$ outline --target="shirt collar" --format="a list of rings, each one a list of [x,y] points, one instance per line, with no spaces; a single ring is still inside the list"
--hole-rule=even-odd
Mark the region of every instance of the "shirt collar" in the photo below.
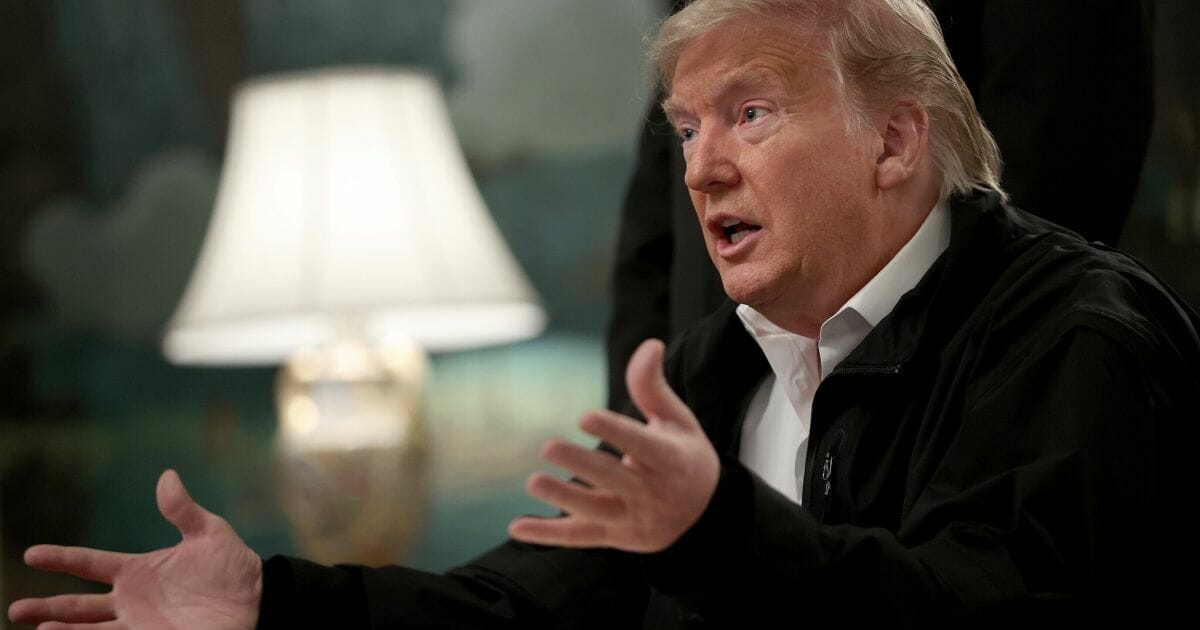
[[[847,301],[834,317],[848,309],[857,312],[872,328],[891,312],[902,296],[913,288],[947,247],[950,235],[950,224],[947,204],[943,201],[936,205],[914,235],[878,273]]]

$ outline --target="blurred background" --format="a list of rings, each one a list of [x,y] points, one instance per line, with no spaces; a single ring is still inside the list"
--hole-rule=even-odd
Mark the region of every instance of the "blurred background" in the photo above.
[[[648,94],[640,57],[642,40],[667,8],[645,0],[183,0],[47,1],[3,0],[0,4],[0,525],[3,605],[22,596],[62,587],[62,578],[35,575],[19,566],[22,549],[36,542],[80,544],[134,551],[174,544],[178,535],[157,514],[152,491],[160,470],[175,466],[201,504],[226,517],[259,554],[299,553],[277,499],[274,451],[273,368],[178,367],[165,361],[159,343],[197,257],[217,192],[234,88],[248,77],[345,64],[416,66],[439,78],[468,163],[497,225],[543,301],[549,328],[534,340],[480,350],[432,355],[425,414],[429,441],[429,503],[416,541],[398,561],[433,570],[445,569],[499,542],[514,514],[544,511],[521,491],[542,440],[552,434],[574,435],[579,413],[604,404],[603,332],[608,276],[619,208]]]
[[[467,161],[494,219],[542,299],[549,319],[545,334],[507,347],[433,355],[425,413],[430,437],[429,501],[414,545],[393,559],[421,568],[441,571],[499,542],[512,515],[546,511],[522,495],[522,480],[536,465],[536,449],[549,434],[574,436],[578,413],[604,404],[603,330],[608,311],[607,286],[620,207],[649,93],[640,58],[643,38],[669,8],[656,0],[0,0],[0,565],[0,600],[63,589],[62,577],[33,575],[20,565],[20,553],[30,544],[54,541],[136,552],[173,544],[178,536],[156,513],[154,483],[163,468],[176,467],[200,503],[226,517],[259,554],[298,553],[275,492],[273,368],[178,367],[165,361],[159,345],[164,328],[184,289],[214,206],[234,87],[249,77],[342,64],[416,65],[439,78]],[[1200,151],[1200,47],[1193,35],[1200,26],[1200,5],[1189,0],[1160,0],[1156,25],[1156,122],[1135,208],[1121,242],[1195,305],[1200,303]]]

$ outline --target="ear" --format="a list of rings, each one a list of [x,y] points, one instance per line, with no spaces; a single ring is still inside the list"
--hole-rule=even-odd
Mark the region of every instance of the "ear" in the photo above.
[[[928,116],[926,110],[920,105],[911,101],[901,101],[895,103],[889,114],[881,134],[883,142],[876,162],[876,185],[883,190],[890,190],[909,180],[925,160],[928,141]]]

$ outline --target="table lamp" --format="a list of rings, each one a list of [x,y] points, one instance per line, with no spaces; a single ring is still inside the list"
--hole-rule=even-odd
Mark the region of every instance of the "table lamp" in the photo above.
[[[375,564],[391,561],[410,543],[423,516],[425,451],[421,421],[426,351],[448,351],[513,341],[537,335],[545,324],[538,298],[493,223],[463,159],[437,81],[422,72],[382,68],[335,68],[254,79],[239,88],[233,100],[229,140],[213,216],[198,261],[164,338],[164,353],[173,363],[201,365],[280,365],[276,388],[284,505],[302,549],[316,560]]]

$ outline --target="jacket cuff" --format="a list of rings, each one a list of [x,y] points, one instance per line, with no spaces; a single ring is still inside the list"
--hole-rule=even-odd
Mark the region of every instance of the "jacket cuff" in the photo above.
[[[257,630],[266,630],[302,627],[331,627],[352,628],[367,627],[369,622],[366,603],[362,588],[361,574],[357,568],[346,566],[329,567],[303,560],[276,555],[263,563],[263,586]]]
[[[648,579],[655,589],[669,596],[683,595],[706,589],[716,579],[727,579],[748,551],[745,545],[752,522],[751,508],[753,489],[753,480],[748,470],[739,462],[730,458],[722,457],[719,479],[713,495],[698,521],[673,544],[661,552],[644,556],[644,566]]]
[[[290,564],[284,556],[276,556],[263,561],[262,576],[262,592],[256,630],[270,630],[274,628],[284,628],[295,624],[292,614],[295,610],[296,591]]]

